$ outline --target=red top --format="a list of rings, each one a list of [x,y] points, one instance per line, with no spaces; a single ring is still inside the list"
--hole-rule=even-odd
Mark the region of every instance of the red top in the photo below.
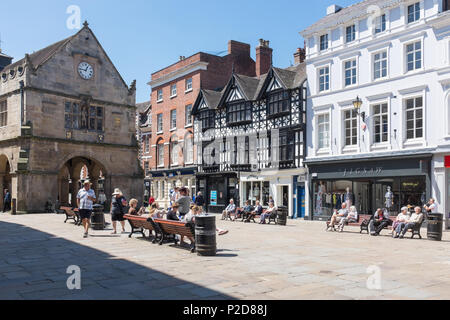
[[[445,156],[445,166],[446,168],[450,168],[450,156]]]

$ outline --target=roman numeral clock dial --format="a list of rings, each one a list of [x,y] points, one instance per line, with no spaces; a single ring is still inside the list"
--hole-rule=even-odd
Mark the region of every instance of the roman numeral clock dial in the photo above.
[[[82,79],[88,80],[92,78],[94,74],[94,70],[92,66],[89,63],[85,62],[81,62],[78,67],[78,72]]]

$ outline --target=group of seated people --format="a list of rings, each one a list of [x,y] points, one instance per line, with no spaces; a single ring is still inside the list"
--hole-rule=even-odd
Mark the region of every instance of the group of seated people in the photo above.
[[[414,213],[411,214],[408,207],[403,207],[400,214],[397,216],[395,221],[391,221],[388,210],[377,209],[373,217],[370,221],[368,226],[370,234],[373,236],[378,236],[382,230],[388,226],[392,225],[394,238],[404,238],[407,231],[413,228],[418,224],[421,224],[424,218],[424,214],[422,212],[422,208],[418,207],[414,207]],[[338,231],[343,233],[344,226],[348,223],[358,223],[358,214],[355,206],[350,207],[350,210],[347,209],[347,204],[343,202],[342,207],[339,211],[335,210],[327,229],[327,232],[330,228],[334,230],[335,226],[338,226]]]
[[[238,209],[235,204],[234,199],[230,199],[230,203],[227,207],[222,213],[222,220],[229,218],[233,221],[235,221],[240,218],[242,218],[244,222],[249,222],[254,219],[255,216],[260,216],[260,224],[266,224],[266,219],[270,217],[277,209],[273,200],[270,200],[268,208],[265,211],[262,207],[259,200],[256,201],[254,206],[251,205],[250,200],[247,200],[243,209]],[[234,215],[234,217],[231,216]]]
[[[131,215],[154,219],[164,219],[172,221],[180,221],[186,223],[195,223],[195,217],[203,213],[203,208],[192,203],[190,204],[188,213],[184,214],[178,211],[182,204],[178,202],[174,203],[169,210],[160,209],[159,205],[156,201],[150,206],[148,212],[145,207],[141,207],[138,211],[137,208],[138,204],[138,200],[132,198],[129,203],[130,208],[128,214]],[[224,235],[228,233],[228,230],[224,230],[217,228],[216,230],[219,235]],[[184,245],[184,236],[181,236],[180,243]],[[195,241],[191,238],[189,238],[192,245]]]

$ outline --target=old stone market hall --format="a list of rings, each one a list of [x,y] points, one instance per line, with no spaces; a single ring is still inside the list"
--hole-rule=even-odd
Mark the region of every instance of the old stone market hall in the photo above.
[[[12,58],[0,52],[0,188],[12,190],[12,198],[17,200],[17,212],[42,212],[48,200],[55,204],[76,206],[75,197],[83,179],[89,177],[97,194],[104,192],[109,202],[113,188],[120,188],[126,197],[135,197],[141,201],[143,190],[143,173],[138,162],[138,145],[135,135],[135,81],[129,87],[122,78],[86,22],[82,29],[72,36],[29,55],[11,64]]]

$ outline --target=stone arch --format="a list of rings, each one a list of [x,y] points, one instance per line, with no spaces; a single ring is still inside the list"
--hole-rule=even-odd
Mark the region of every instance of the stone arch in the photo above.
[[[4,194],[5,188],[6,190],[7,188],[12,195],[12,181],[11,172],[12,168],[11,163],[9,159],[6,155],[2,154],[0,156],[0,190],[1,194],[0,199],[0,210],[4,209],[3,208],[3,204]]]
[[[104,164],[94,158],[82,155],[72,155],[64,158],[64,162],[59,166],[58,181],[58,199],[59,205],[69,205],[76,208],[76,196],[84,179],[81,175],[82,169],[87,169],[87,176],[92,184],[92,189],[96,192],[97,197],[102,193],[106,195],[111,193],[111,188],[110,177],[108,176],[108,172]]]

